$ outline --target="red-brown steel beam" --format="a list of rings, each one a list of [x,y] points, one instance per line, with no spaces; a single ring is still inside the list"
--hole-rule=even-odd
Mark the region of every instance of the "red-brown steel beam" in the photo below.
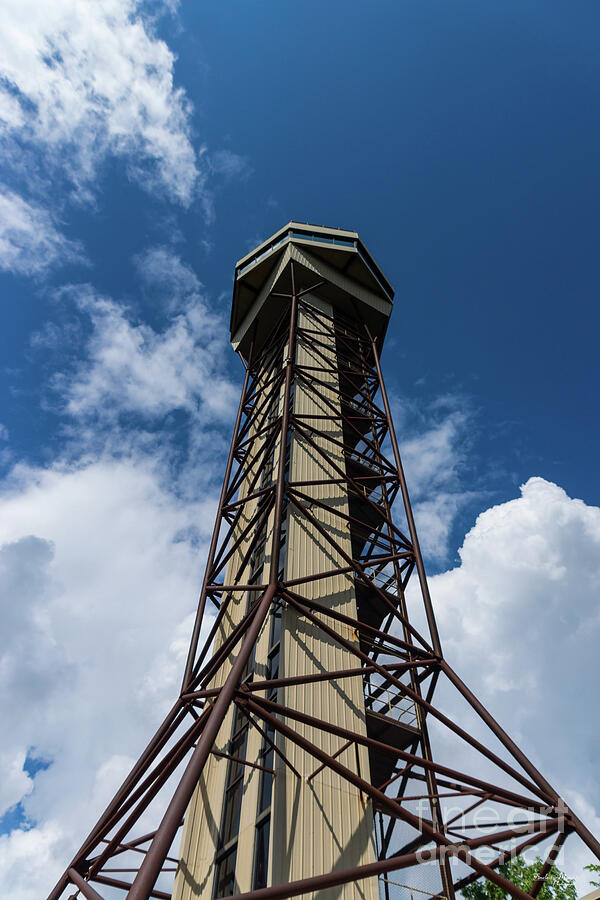
[[[265,711],[269,710],[320,730],[324,730],[343,738],[350,739],[388,755],[407,762],[411,762],[423,769],[431,768],[439,774],[461,779],[467,784],[498,796],[507,798],[513,805],[533,810],[546,810],[548,806],[537,803],[531,798],[523,796],[497,785],[493,785],[481,779],[463,773],[441,764],[420,757],[386,743],[353,732],[349,730],[261,697],[255,698],[254,702],[259,703]]]
[[[454,844],[443,834],[380,791],[301,735],[290,728],[282,721],[267,713],[253,699],[245,699],[248,706],[274,728],[301,748],[318,759],[347,781],[399,818],[416,829],[428,834],[431,839],[445,848],[446,853],[455,853]],[[481,862],[462,847],[478,845],[479,838],[464,842],[456,855],[474,869],[504,890],[508,891],[515,900],[530,900],[529,895]],[[535,831],[549,831],[557,828],[557,821],[552,822],[536,822],[487,837],[483,840],[483,845],[488,845],[490,840],[507,840],[518,835]]]
[[[96,875],[93,880],[98,883],[104,884],[121,890],[128,891],[131,887],[131,883],[124,882],[109,876],[103,875]],[[171,900],[172,894],[154,889],[146,895],[150,898],[157,898],[157,900]]]
[[[138,801],[134,809],[120,826],[101,853],[93,862],[89,870],[92,873],[99,871],[104,863],[121,843],[123,839],[162,788],[170,776],[182,762],[208,717],[209,710],[205,710],[200,717],[167,755],[128,798],[119,811],[119,817],[108,825],[105,832],[116,824],[133,804]]]
[[[551,802],[551,798],[536,785],[525,778],[496,755],[443,714],[406,685],[390,673],[387,673],[389,681],[447,727],[472,746],[523,786],[537,794],[542,798]],[[357,647],[345,639],[307,610],[304,615],[347,650],[367,663],[371,662],[380,674],[387,675],[382,667],[375,663]],[[291,596],[286,594],[290,602],[297,607],[302,605],[294,601]]]
[[[125,780],[91,832],[86,839],[79,852],[70,865],[69,870],[76,866],[79,860],[84,859],[97,844],[101,836],[110,825],[107,825],[118,811],[131,789],[158,754],[180,722],[185,716],[185,711],[181,707],[181,701],[178,699]],[[65,872],[48,896],[48,900],[58,900],[68,884],[69,876]]]
[[[542,866],[530,891],[531,897],[535,900],[554,864],[567,835],[567,829],[559,833]]]
[[[300,774],[280,748],[275,743],[260,724],[251,716],[245,707],[238,703],[238,707],[252,725],[261,735],[269,746],[274,752],[274,754],[279,756],[284,763],[297,778],[302,779]]]
[[[365,328],[372,342],[372,350],[378,376],[380,389],[388,424],[389,434],[400,485],[411,542],[414,552],[417,572],[433,647],[437,655],[442,656],[442,651],[440,639],[430,594],[411,504],[399,450],[388,398],[379,360],[375,341],[372,337],[367,325],[365,323]]]
[[[215,524],[208,553],[203,585],[201,590],[199,602],[194,624],[182,682],[181,691],[185,690],[192,672],[206,601],[206,585],[209,581],[209,575],[211,571],[214,557],[218,542],[222,509],[224,505],[232,467],[235,449],[235,438],[240,426],[245,395],[249,380],[249,367],[246,372],[234,426],[233,434],[220,496]],[[254,340],[253,339],[251,353],[253,353]]]
[[[430,656],[428,651],[407,642],[390,633],[384,632],[372,626],[325,606],[314,599],[309,599],[290,590],[286,581],[282,586],[282,593],[295,600],[302,606],[319,612],[328,617],[341,622],[358,631],[386,641],[393,646],[407,653],[421,654],[422,661],[426,661],[430,664],[437,664],[437,660],[434,656]],[[387,652],[391,652],[390,648],[385,648]]]
[[[538,770],[495,720],[487,710],[446,662],[442,659],[441,666],[443,671],[483,720],[530,776],[549,796],[555,805],[560,805],[569,822],[580,837],[593,853],[600,859],[600,843],[580,820],[568,807]]]
[[[363,666],[354,668],[321,673],[286,677],[256,682],[252,681],[245,683],[245,690],[251,691],[265,691],[281,687],[306,684],[324,681],[335,680],[367,674],[375,670],[373,666]],[[220,688],[215,688],[192,692],[183,695],[183,699],[188,700],[201,699],[218,695]],[[419,661],[414,662],[404,662],[390,665],[395,669],[403,669],[415,665],[423,664]]]
[[[364,583],[368,585],[391,610],[399,621],[408,628],[411,634],[426,651],[432,652],[432,648],[420,634],[402,615],[389,599],[368,576],[363,567],[349,556],[339,544],[307,509],[298,500],[290,489],[290,502],[297,507],[314,528],[333,546],[340,555],[354,570]]]
[[[71,880],[86,898],[86,900],[103,900],[100,894],[86,881],[82,877],[78,871],[71,867],[68,871],[68,876]]]
[[[546,839],[548,835],[544,833],[539,833],[533,835],[515,847],[503,851],[493,860],[488,864],[492,869],[496,869],[508,859],[513,859],[527,848]],[[462,888],[472,883],[482,876],[479,873],[475,872],[470,875],[465,877],[454,884],[455,891],[462,890]],[[438,898],[431,898],[431,900],[438,900]]]
[[[319,455],[327,461],[329,465],[340,477],[342,481],[353,487],[357,494],[363,498],[365,502],[369,504],[382,520],[389,522],[395,533],[397,533],[399,541],[409,548],[410,546],[403,534],[391,520],[388,520],[381,508],[368,497],[364,496],[357,481],[339,466],[324,449],[319,446],[306,431],[303,426],[294,416],[294,424],[296,429]],[[386,477],[396,477],[392,474],[385,476],[378,474],[370,477],[372,479],[380,479]]]
[[[311,373],[315,368],[301,365],[297,365],[296,370],[303,376],[302,380],[310,386],[321,401],[331,409],[333,415],[347,422],[346,418],[327,397],[323,396],[318,390],[314,388],[314,384],[330,389],[331,385]],[[375,450],[374,446],[356,426],[352,424],[351,426],[359,436],[361,440],[378,454],[384,463],[385,467],[389,473],[394,473],[394,468],[391,462],[379,451]],[[374,405],[363,391],[357,388],[357,393],[361,393],[364,398],[368,401],[370,405]],[[337,444],[342,445],[340,441],[329,438]],[[331,367],[332,372],[338,372],[337,368]],[[313,345],[309,342],[308,346],[312,349]],[[305,373],[309,373],[307,378]],[[384,412],[380,411],[382,416]]]

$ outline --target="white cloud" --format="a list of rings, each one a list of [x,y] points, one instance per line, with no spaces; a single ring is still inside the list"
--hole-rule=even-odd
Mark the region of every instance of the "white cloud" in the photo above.
[[[428,495],[427,499],[418,500],[414,505],[413,510],[419,537],[419,541],[423,554],[430,559],[441,560],[446,556],[450,542],[451,532],[457,515],[467,503],[479,497],[477,492],[461,491],[452,492],[440,490],[436,493]]]
[[[416,497],[427,495],[440,488],[458,484],[459,470],[464,461],[464,443],[465,431],[470,420],[469,412],[462,409],[452,409],[448,411],[443,409],[441,418],[425,422],[425,428],[402,442],[401,453],[411,488]]]
[[[76,368],[75,372],[56,377],[54,383],[62,395],[67,413],[77,420],[93,417],[112,421],[121,413],[135,413],[147,418],[163,416],[175,409],[183,410],[205,423],[216,420],[228,420],[236,409],[237,391],[225,372],[224,357],[230,352],[224,320],[212,312],[199,292],[200,286],[194,273],[175,256],[161,247],[137,260],[144,274],[167,300],[163,307],[177,310],[161,331],[134,319],[133,314],[111,299],[99,295],[88,285],[63,290],[63,297],[70,297],[90,320],[92,329],[87,346],[87,357]]]
[[[600,664],[597,650],[600,640],[600,509],[568,496],[563,489],[541,478],[531,478],[522,488],[520,498],[487,509],[478,518],[460,550],[461,566],[432,578],[431,589],[446,658],[547,777],[592,827],[600,821],[600,794],[598,738],[600,719],[594,693],[600,680]],[[563,859],[569,873],[578,876],[581,892],[587,889],[587,879],[581,875],[581,865],[591,861],[591,853],[571,842]]]
[[[0,752],[0,770],[2,774],[2,780],[0,784],[0,816],[21,801],[33,788],[33,781],[23,767],[26,760],[26,752],[22,747],[13,752]]]
[[[85,199],[100,166],[109,155],[125,159],[131,175],[147,187],[158,188],[187,206],[201,177],[190,137],[190,104],[182,89],[173,86],[174,55],[165,43],[152,33],[150,20],[144,17],[139,0],[105,0],[101,3],[90,3],[85,0],[57,0],[51,3],[40,3],[35,0],[8,0],[3,5],[3,21],[0,36],[0,115],[9,152],[16,153],[12,138],[41,150],[46,164],[62,172]]]
[[[156,302],[155,327],[135,319],[133,313],[89,287],[67,288],[58,294],[64,305],[64,324],[45,331],[32,343],[42,352],[57,353],[64,367],[64,344],[76,343],[85,356],[56,380],[62,411],[71,424],[62,459],[45,469],[18,465],[0,487],[0,600],[4,629],[0,635],[1,719],[0,762],[6,770],[0,812],[21,801],[26,824],[0,837],[0,895],[11,900],[32,900],[46,893],[114,792],[177,695],[191,631],[207,538],[214,514],[214,467],[220,468],[221,425],[233,415],[236,392],[223,369],[222,356],[229,351],[225,321],[209,310],[196,274],[169,249],[158,246],[135,260],[147,295]],[[50,767],[31,778],[22,768],[27,753],[51,761]],[[170,433],[163,423],[174,410],[183,410],[188,418],[180,434]],[[179,452],[193,457],[183,471],[177,461]],[[35,865],[23,867],[27,856],[36,857]],[[158,435],[152,431],[158,417],[161,426]]]
[[[0,837],[0,894],[9,900],[29,900],[45,894],[132,764],[177,693],[190,624],[202,568],[204,543],[212,520],[213,497],[203,502],[184,501],[164,488],[162,473],[140,457],[121,461],[101,460],[82,465],[41,470],[21,467],[0,494],[0,592],[3,623],[0,651],[2,740],[0,750],[5,780],[0,797],[3,811],[21,799],[31,827]],[[21,767],[28,749],[51,760],[50,768],[35,775],[34,786]],[[29,856],[36,864],[23,866]]]
[[[0,836],[0,885],[7,900],[37,900],[48,893],[51,888],[50,881],[53,873],[60,874],[56,858],[62,855],[65,860],[71,851],[70,845],[56,822],[52,821],[28,831],[19,829]]]
[[[392,398],[393,414],[396,425],[402,460],[405,471],[422,549],[428,560],[443,561],[447,556],[451,531],[458,513],[468,502],[477,498],[477,492],[464,490],[463,471],[466,466],[468,444],[473,426],[473,414],[465,398],[447,395],[430,402],[418,404],[397,397]],[[400,497],[396,502],[394,512],[401,527],[405,526]],[[386,446],[387,454],[392,449]]]
[[[240,178],[248,178],[252,171],[247,159],[239,154],[227,149],[223,149],[212,152],[207,160],[211,171],[222,176],[227,180],[237,177]]]
[[[86,262],[80,242],[68,240],[58,229],[51,216],[43,207],[29,203],[15,193],[0,186],[0,268],[20,274],[35,276],[42,274],[54,265],[72,262]]]
[[[22,127],[24,120],[23,112],[19,103],[16,97],[3,90],[0,94],[0,120],[5,128],[16,129]]]
[[[208,223],[213,220],[215,184],[249,176],[251,170],[245,158],[230,150],[217,150],[208,155],[192,134],[192,106],[183,88],[176,86],[174,75],[176,56],[165,42],[157,37],[155,26],[161,14],[175,12],[176,0],[106,0],[91,3],[86,0],[56,0],[50,4],[31,0],[5,0],[0,35],[0,155],[10,187],[0,199],[0,267],[20,274],[39,275],[55,265],[82,259],[82,246],[63,235],[59,217],[71,201],[92,206],[97,202],[101,174],[109,161],[118,160],[130,178],[145,190],[187,207],[197,199]]]
[[[202,300],[201,293],[202,285],[192,268],[184,263],[181,259],[170,247],[160,245],[149,249],[135,258],[136,267],[146,290],[159,293],[161,302],[168,302],[170,310],[191,304]]]

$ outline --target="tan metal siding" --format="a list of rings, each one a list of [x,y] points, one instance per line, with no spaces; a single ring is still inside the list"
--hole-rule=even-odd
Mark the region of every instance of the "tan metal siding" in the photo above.
[[[360,793],[329,769],[324,769],[309,783],[307,779],[320,763],[286,739],[283,751],[303,777],[301,781],[278,759],[276,763],[273,804],[275,828],[272,834],[272,884],[281,883],[376,860],[371,806]],[[357,658],[287,606],[283,612],[281,670],[283,677],[357,667]],[[359,676],[334,682],[326,681],[282,689],[280,701],[326,721],[366,734],[362,681]],[[345,565],[339,553],[293,508],[288,526],[289,540],[286,579],[291,579]],[[340,575],[300,586],[297,592],[356,618],[356,599],[351,575]],[[290,481],[337,478],[332,466],[300,436],[293,436]],[[378,897],[377,879],[370,879],[318,893],[322,900]],[[304,492],[348,514],[346,486],[331,483],[303,488]],[[332,532],[337,542],[351,556],[350,537],[345,523],[327,510],[313,506],[312,515]],[[295,411],[300,415],[332,413],[313,392],[297,383],[295,394]],[[322,731],[289,722],[300,733],[332,755],[345,742]],[[337,757],[344,765],[368,777],[368,756],[365,747],[357,755],[353,747]],[[340,448],[321,436],[315,440],[338,465],[345,468]],[[297,360],[300,365],[323,365],[298,338]],[[339,408],[337,375],[319,372],[320,378],[331,383],[327,399]],[[327,422],[319,421],[319,428],[341,440],[341,420],[332,418]],[[358,640],[352,629],[328,620],[348,640]],[[313,296],[309,302],[330,316],[331,306]],[[301,311],[298,325],[314,329],[320,327]],[[333,360],[336,347],[332,344],[326,354]]]
[[[278,736],[277,743],[303,777],[300,781],[276,755],[272,804],[268,884],[281,883],[376,860],[372,811],[370,802],[337,775],[326,768],[308,783],[308,777],[320,764],[312,757]],[[181,847],[181,860],[173,894],[174,900],[209,899],[213,892],[214,869],[228,761],[212,755],[187,811]],[[288,607],[282,615],[280,669],[281,677],[357,667],[358,659]],[[280,691],[278,701],[362,734],[366,733],[362,680],[359,676],[343,680],[298,686]],[[300,577],[342,565],[340,556],[290,504],[285,579]],[[236,891],[251,891],[260,772],[249,767],[245,769],[236,865]],[[297,591],[356,618],[356,601],[352,576],[342,575],[302,586]],[[290,481],[338,477],[329,463],[296,434],[291,441]],[[377,879],[372,878],[318,893],[320,900],[375,900],[379,895]],[[345,513],[349,512],[345,485],[328,484],[303,489],[306,493]],[[329,511],[313,507],[314,517],[331,531],[344,551],[351,555],[350,536],[345,523]],[[296,383],[294,405],[298,414],[320,414],[332,412],[310,391]],[[214,642],[217,648],[245,614],[247,599],[245,594],[232,604]],[[290,721],[291,726],[329,753],[335,753],[344,743],[338,738]],[[337,759],[368,779],[368,755],[365,747],[343,751]],[[267,619],[256,648],[255,669],[257,679],[265,678],[270,624]],[[255,762],[263,739],[253,728],[249,730],[246,759]],[[322,366],[322,360],[313,356],[300,337],[297,348],[298,364]],[[337,464],[344,468],[341,449],[322,436],[315,440]],[[337,375],[323,372],[320,377],[331,385],[327,392],[328,400],[339,409]],[[231,734],[232,710],[220,730],[216,749],[224,751]],[[341,420],[334,417],[318,428],[341,440]],[[226,579],[231,579],[245,553],[245,542],[228,564]],[[348,640],[358,641],[353,630],[330,619],[328,623]],[[230,658],[210,686],[220,686],[228,675],[234,657]],[[309,302],[331,317],[331,305],[313,296]],[[267,534],[265,573],[268,569],[272,515]],[[299,326],[319,327],[301,311]],[[336,346],[323,334],[331,348],[322,351],[333,360]],[[255,509],[250,503],[244,525]]]

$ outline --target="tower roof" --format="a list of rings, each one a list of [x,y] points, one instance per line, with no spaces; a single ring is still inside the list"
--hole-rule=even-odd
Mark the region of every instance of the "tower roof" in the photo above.
[[[231,316],[231,339],[235,347],[244,350],[249,327],[271,292],[291,290],[289,263],[292,259],[296,263],[297,289],[307,287],[312,283],[321,282],[320,293],[337,306],[348,304],[348,294],[359,304],[373,332],[383,338],[392,306],[394,290],[356,232],[342,229],[291,221],[236,263]]]

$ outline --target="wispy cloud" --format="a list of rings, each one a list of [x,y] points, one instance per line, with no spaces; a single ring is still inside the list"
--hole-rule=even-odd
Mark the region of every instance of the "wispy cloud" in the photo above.
[[[236,403],[236,391],[225,369],[223,360],[228,347],[225,319],[212,312],[201,291],[201,285],[192,269],[167,248],[157,247],[138,257],[136,263],[148,291],[154,294],[163,313],[164,327],[155,327],[136,317],[132,310],[110,298],[99,294],[89,285],[64,287],[59,293],[64,302],[72,302],[87,322],[87,340],[84,358],[63,372],[56,372],[52,382],[66,413],[81,424],[90,419],[113,426],[120,416],[130,414],[149,420],[180,410],[205,423],[229,420]]]
[[[154,298],[158,297],[161,303],[167,302],[169,310],[189,306],[197,302],[203,302],[201,282],[192,267],[186,264],[170,246],[160,245],[148,249],[136,257],[134,261],[137,270],[140,277],[143,289]]]
[[[207,161],[211,172],[220,175],[227,180],[234,178],[247,178],[251,174],[252,170],[246,157],[227,149],[220,149],[209,154]]]
[[[5,185],[0,190],[0,268],[23,275],[38,276],[61,264],[84,261],[82,245],[66,236],[60,219],[72,203],[93,208],[98,201],[103,171],[110,160],[116,160],[142,189],[187,208],[196,198],[209,207],[213,200],[203,193],[208,166],[202,161],[203,148],[194,148],[191,124],[192,107],[183,89],[174,85],[174,53],[156,36],[150,7],[139,0],[108,0],[102,3],[89,3],[84,0],[61,0],[41,4],[32,0],[9,0],[4,5],[0,37],[0,157]],[[152,12],[173,10],[173,4],[161,0],[152,7]]]
[[[0,269],[28,276],[39,276],[55,265],[76,262],[86,264],[86,259],[80,242],[67,239],[60,231],[49,212],[40,206],[29,203],[17,194],[0,186]]]
[[[471,501],[477,498],[478,493],[466,486],[466,473],[469,449],[475,425],[475,416],[469,398],[454,394],[447,394],[421,403],[402,397],[391,397],[399,444],[422,548],[428,558],[437,563],[445,560],[449,550],[451,533],[458,513]],[[399,499],[395,505],[395,513],[402,523],[403,515]]]

